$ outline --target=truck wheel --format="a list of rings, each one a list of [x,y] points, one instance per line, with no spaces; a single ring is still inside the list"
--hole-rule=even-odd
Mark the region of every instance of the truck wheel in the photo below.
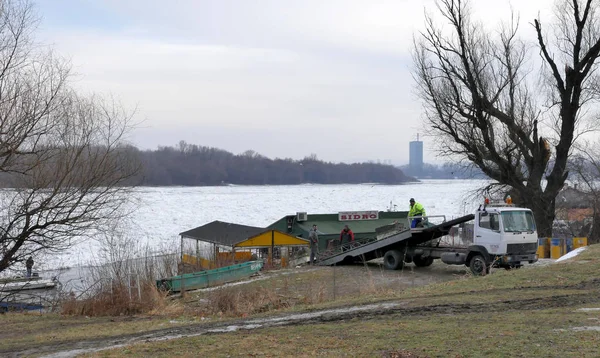
[[[388,250],[384,255],[384,266],[386,269],[393,270],[401,269],[403,266],[403,256],[401,252],[397,250]]]
[[[430,256],[424,258],[421,256],[416,256],[418,257],[414,257],[413,260],[414,264],[418,267],[426,267],[432,265],[434,261],[434,258]]]
[[[471,259],[469,263],[469,266],[472,272],[475,276],[481,276],[485,275],[489,272],[489,268],[483,256],[481,255],[476,255],[471,258]]]

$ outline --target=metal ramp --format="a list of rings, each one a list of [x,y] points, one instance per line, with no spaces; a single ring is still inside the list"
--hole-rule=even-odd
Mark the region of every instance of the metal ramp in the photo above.
[[[318,254],[318,264],[326,266],[335,264],[343,261],[361,257],[366,254],[369,254],[384,247],[396,244],[412,237],[411,229],[405,228],[402,226],[383,235],[378,234],[376,238],[360,239],[351,244],[345,244],[339,247]]]
[[[368,260],[373,259],[377,251],[387,251],[388,247],[396,246],[405,241],[407,245],[416,245],[425,243],[438,238],[447,234],[451,227],[472,220],[474,217],[473,213],[465,216],[436,225],[428,227],[410,229],[400,223],[396,223],[384,226],[376,230],[376,237],[356,240],[354,243],[347,243],[343,245],[326,250],[317,255],[317,264],[325,266],[336,264],[346,260],[364,259]]]

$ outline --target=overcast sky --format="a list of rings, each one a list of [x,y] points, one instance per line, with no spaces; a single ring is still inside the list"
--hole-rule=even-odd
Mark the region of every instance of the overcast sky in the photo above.
[[[421,125],[421,106],[415,95],[410,52],[413,34],[422,29],[425,9],[435,11],[431,0],[363,0],[104,0],[38,0],[37,7],[42,19],[39,36],[72,61],[77,87],[87,91],[114,94],[130,109],[137,107],[137,117],[145,121],[131,135],[130,141],[141,149],[154,149],[161,145],[176,145],[179,141],[220,148],[236,153],[251,149],[269,157],[290,157],[298,160],[314,152],[321,159],[339,162],[379,160],[400,164],[408,163],[408,142],[428,130]],[[529,24],[540,11],[542,18],[551,10],[554,0],[515,1],[512,6],[521,13],[523,35],[532,36],[533,30]],[[487,24],[494,25],[509,15],[510,2],[502,0],[476,0],[475,15]],[[425,138],[425,162],[435,162],[432,139]]]

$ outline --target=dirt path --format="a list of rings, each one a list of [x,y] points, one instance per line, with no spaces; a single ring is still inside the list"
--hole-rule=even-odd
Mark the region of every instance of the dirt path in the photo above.
[[[559,289],[581,290],[581,294],[555,295],[550,297],[526,299],[506,300],[493,303],[463,304],[447,304],[429,305],[414,307],[412,300],[391,301],[383,303],[313,311],[303,313],[273,316],[268,318],[235,320],[227,323],[216,322],[164,329],[112,338],[97,339],[82,341],[61,342],[56,344],[35,346],[23,351],[17,352],[0,351],[0,355],[11,357],[38,355],[45,355],[49,357],[73,357],[79,354],[87,353],[126,346],[140,342],[148,342],[166,340],[210,334],[218,334],[269,327],[341,321],[359,318],[364,320],[397,315],[408,316],[423,316],[439,314],[452,314],[486,312],[486,314],[510,310],[525,311],[536,309],[544,309],[570,306],[575,298],[578,303],[589,304],[600,304],[600,298],[597,291],[598,282],[592,281],[584,285],[555,287]],[[522,287],[518,291],[538,290],[538,287]]]

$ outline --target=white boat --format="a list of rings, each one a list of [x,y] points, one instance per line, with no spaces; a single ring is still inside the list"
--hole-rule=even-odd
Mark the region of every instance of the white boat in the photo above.
[[[16,310],[20,311],[27,310],[43,310],[51,308],[58,302],[61,291],[61,284],[56,277],[50,279],[39,277],[38,273],[33,273],[33,277],[13,277],[0,279],[0,312]]]
[[[13,291],[33,290],[46,289],[52,289],[57,285],[58,281],[55,279],[45,279],[38,277],[32,277],[30,278],[16,278],[4,279],[0,280],[0,291],[4,292]]]

